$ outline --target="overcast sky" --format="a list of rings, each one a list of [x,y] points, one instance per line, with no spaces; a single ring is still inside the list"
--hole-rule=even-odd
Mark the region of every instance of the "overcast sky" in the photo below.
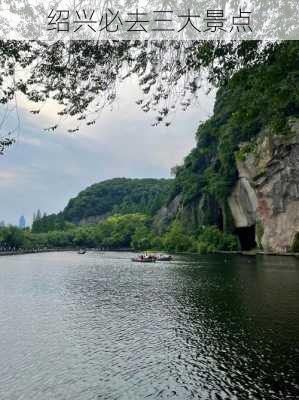
[[[33,213],[38,209],[49,214],[63,210],[69,199],[77,195],[81,190],[94,183],[116,177],[147,178],[169,178],[171,167],[181,163],[195,143],[195,133],[199,123],[211,115],[215,96],[202,94],[197,103],[185,112],[178,110],[172,118],[172,124],[167,129],[165,126],[151,127],[155,114],[141,112],[135,102],[139,94],[132,81],[121,88],[119,100],[111,110],[105,110],[93,127],[83,127],[78,134],[66,133],[73,121],[69,121],[53,133],[42,132],[45,127],[53,125],[57,108],[55,104],[47,104],[39,116],[33,115],[27,110],[32,109],[22,98],[18,99],[20,130],[17,141],[0,159],[0,220],[16,225],[21,215],[25,216],[27,222],[31,223]],[[17,124],[17,113],[11,112],[3,129],[9,130]]]

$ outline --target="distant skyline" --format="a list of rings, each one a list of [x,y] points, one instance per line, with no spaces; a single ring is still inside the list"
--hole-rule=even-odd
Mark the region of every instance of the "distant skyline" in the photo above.
[[[19,220],[18,228],[19,227],[21,229],[25,229],[26,227],[26,220],[24,216],[22,215]]]
[[[156,114],[142,112],[135,103],[138,96],[136,85],[128,82],[121,88],[119,100],[114,105],[112,110],[104,110],[93,127],[84,127],[76,134],[67,133],[67,129],[74,124],[74,119],[62,124],[54,133],[46,133],[42,130],[55,122],[57,106],[51,103],[45,106],[38,117],[29,113],[30,108],[21,97],[18,101],[19,105],[20,131],[16,142],[0,159],[0,221],[4,220],[6,224],[18,225],[20,215],[24,215],[28,224],[31,224],[33,215],[38,209],[49,214],[63,210],[70,198],[75,197],[80,191],[97,182],[116,177],[139,178],[168,178],[172,167],[182,163],[184,158],[195,145],[195,133],[200,122],[207,119],[213,111],[214,95],[201,94],[197,103],[184,112],[178,109],[172,118],[172,124],[167,128],[163,125],[156,127],[151,126]],[[12,113],[5,124],[7,131],[16,124],[16,117]]]

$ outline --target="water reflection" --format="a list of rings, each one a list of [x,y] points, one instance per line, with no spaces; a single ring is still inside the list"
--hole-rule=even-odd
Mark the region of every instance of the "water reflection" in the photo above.
[[[175,262],[143,265],[131,264],[130,254],[107,253],[103,254],[90,253],[85,256],[69,253],[36,255],[0,259],[0,367],[0,399],[6,399],[151,399],[285,399],[295,399],[299,394],[296,379],[299,343],[298,298],[299,269],[298,260],[292,258],[212,257],[181,257]]]
[[[192,359],[193,365],[198,371],[203,388],[209,398],[213,398],[213,393],[227,393],[223,396],[242,398],[294,398],[298,395],[297,376],[298,334],[299,330],[298,317],[298,302],[296,302],[298,282],[298,263],[295,259],[277,258],[266,258],[224,257],[202,258],[198,260],[201,269],[182,268],[177,271],[187,283],[188,293],[177,293],[182,316],[179,322],[181,328],[179,334],[182,340],[186,363]],[[197,364],[198,359],[209,362],[208,366]],[[190,342],[190,329],[194,331]]]

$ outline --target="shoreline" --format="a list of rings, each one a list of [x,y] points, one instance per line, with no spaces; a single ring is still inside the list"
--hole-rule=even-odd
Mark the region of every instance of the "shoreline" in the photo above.
[[[61,252],[72,251],[76,251],[76,249],[41,249],[39,250],[26,250],[12,251],[8,251],[0,252],[0,257],[3,256],[9,256],[20,255],[33,254],[46,253]]]
[[[9,256],[20,255],[33,254],[61,252],[77,252],[83,248],[56,248],[54,249],[46,249],[26,250],[6,251],[0,252],[0,257],[3,256]],[[88,248],[90,249],[85,249],[87,253],[89,251],[98,252],[106,252],[110,251],[115,252],[134,252],[134,250],[130,249],[121,249],[109,250],[105,250],[98,248]]]
[[[249,256],[256,256],[260,255],[267,256],[278,256],[295,257],[299,257],[299,253],[291,252],[285,252],[279,253],[264,251],[222,251],[218,251],[214,253],[217,254],[225,254]]]
[[[206,255],[224,254],[229,255],[235,255],[248,256],[255,257],[260,255],[265,256],[277,256],[294,257],[299,258],[299,253],[290,252],[278,253],[262,251],[216,251],[215,253],[205,254]],[[10,251],[0,252],[0,256],[13,256],[20,255],[33,254],[61,252],[78,252],[81,248],[57,248],[55,249],[47,249],[25,250]],[[90,251],[99,252],[129,252],[136,253],[139,252],[132,249],[117,249],[105,250],[94,248],[86,249],[86,252]],[[181,252],[183,253],[173,253],[179,255],[202,255],[198,253]]]

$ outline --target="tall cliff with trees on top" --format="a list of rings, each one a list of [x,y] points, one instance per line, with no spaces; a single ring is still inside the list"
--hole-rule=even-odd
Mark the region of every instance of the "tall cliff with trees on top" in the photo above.
[[[161,230],[174,218],[178,219],[185,225],[190,227],[190,232],[196,232],[199,226],[215,225],[224,231],[236,234],[243,249],[250,249],[257,246],[266,251],[282,252],[297,249],[299,230],[299,42],[287,42],[277,48],[264,64],[241,69],[227,83],[222,85],[218,92],[213,117],[199,127],[196,135],[197,145],[185,159],[184,164],[176,168],[176,178],[170,202],[159,213],[156,220],[156,226]]]

